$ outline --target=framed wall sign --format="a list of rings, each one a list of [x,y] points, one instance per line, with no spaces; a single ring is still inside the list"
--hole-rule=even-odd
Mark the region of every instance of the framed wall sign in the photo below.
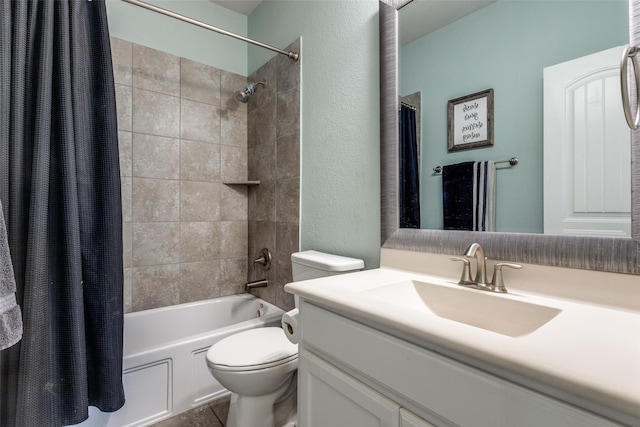
[[[493,88],[448,101],[448,151],[454,151],[478,147],[493,145]]]

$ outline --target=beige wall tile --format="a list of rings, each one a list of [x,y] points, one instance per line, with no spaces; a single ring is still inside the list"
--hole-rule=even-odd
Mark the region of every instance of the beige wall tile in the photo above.
[[[220,106],[220,77],[221,71],[214,67],[182,58],[181,61],[181,71],[180,75],[181,93],[182,98],[201,102],[218,106]]]
[[[115,83],[131,86],[132,84],[132,43],[118,38],[111,37],[110,39]]]
[[[123,243],[123,268],[129,268],[133,266],[132,249],[132,241],[133,237],[132,224],[131,222],[123,222],[123,231],[122,235]]]
[[[246,256],[241,256],[243,257],[224,259],[220,260],[220,267],[219,274],[217,278],[218,282],[219,294],[221,296],[234,295],[245,292],[248,273]]]
[[[271,221],[258,221],[250,220],[249,223],[250,241],[249,239],[248,256],[249,260],[255,259],[259,254],[262,248],[267,248],[275,252],[276,250],[276,223]]]
[[[132,268],[125,268],[123,274],[123,297],[124,313],[128,313],[132,311],[132,287],[133,289],[132,280],[133,282],[132,275]]]
[[[180,98],[173,96],[136,88],[133,88],[133,132],[176,138],[180,137]]]
[[[272,181],[277,178],[276,163],[276,148],[275,139],[272,142],[256,145],[250,151],[251,157],[249,163],[249,165],[251,172],[253,178],[262,181]]]
[[[250,99],[248,104],[249,112],[253,109],[261,110],[270,109],[275,109],[276,105],[275,104],[276,94],[279,89],[277,85],[277,80],[276,76],[277,70],[275,60],[271,60],[262,66],[246,80],[255,82],[262,80],[266,80],[266,85],[260,86],[255,94]]]
[[[140,134],[133,134],[132,170],[133,176],[145,178],[176,179],[180,179],[180,141],[177,139],[158,136],[154,135]]]
[[[133,178],[132,201],[132,217],[133,221],[141,222],[164,221],[179,221],[180,217],[179,206],[179,181],[175,180],[169,180],[138,178]]]
[[[220,258],[231,258],[247,256],[248,248],[248,225],[247,221],[220,221]]]
[[[221,192],[220,205],[220,219],[223,221],[228,221],[241,220],[246,221],[248,218],[248,189],[246,186],[228,185],[223,184],[220,188]]]
[[[180,199],[181,221],[216,221],[220,220],[220,184],[213,182],[181,181]]]
[[[276,179],[286,179],[300,177],[300,138],[299,134],[292,134],[294,135],[283,136],[277,139],[276,160]]]
[[[252,147],[263,144],[275,144],[276,138],[276,125],[277,113],[275,103],[272,108],[257,109],[251,110],[248,114],[248,147]]]
[[[291,179],[284,179],[278,181],[276,192],[276,214],[278,222],[299,223],[299,205],[300,203],[299,178],[293,178]]]
[[[298,90],[288,90],[286,91],[278,92],[277,99],[277,109],[276,132],[276,136],[296,135],[300,135],[300,94]]]
[[[149,266],[153,265],[172,264],[180,262],[180,224],[176,222],[143,223],[139,222],[133,224],[132,232],[133,232],[132,244],[133,248],[133,267]]]
[[[246,111],[242,111],[230,109],[224,109],[220,111],[221,123],[221,144],[231,146],[247,149],[247,115]]]
[[[220,289],[217,285],[219,279],[217,278],[220,273],[220,260],[189,263],[181,263],[180,303],[183,303],[213,298],[220,296]]]
[[[238,182],[247,180],[247,152],[246,148],[233,147],[222,145],[221,148],[221,178],[223,182]]]
[[[221,240],[220,222],[180,222],[181,232],[181,241],[180,256],[181,262],[194,262],[207,261],[219,259]]]
[[[180,96],[180,58],[174,55],[134,43],[133,48],[132,75],[132,83],[134,87],[175,96]]]
[[[121,177],[121,187],[122,209],[122,218],[124,222],[128,222],[132,221],[132,178],[128,177]]]
[[[244,89],[247,82],[247,78],[227,71],[221,70],[221,96],[220,105],[222,108],[226,108],[238,110],[247,111],[247,104],[239,102],[235,97],[235,92]]]
[[[181,102],[181,138],[193,141],[207,142],[216,144],[220,142],[220,112],[218,107],[209,104],[183,99]]]
[[[137,311],[178,304],[179,300],[180,272],[180,264],[165,265],[133,268],[133,302],[132,307],[133,311]]]
[[[121,145],[120,153],[123,197],[123,250],[126,269],[125,310],[133,311],[224,295],[243,293],[248,279],[267,278],[271,284],[255,293],[271,302],[289,309],[293,299],[281,289],[290,279],[290,252],[298,250],[299,184],[299,64],[274,58],[253,74],[248,80],[267,79],[267,87],[260,86],[247,105],[235,100],[235,91],[245,88],[247,78],[165,53],[119,40],[113,40],[114,66],[117,76],[118,115]],[[270,271],[254,270],[251,262],[263,247],[268,247],[274,255],[273,267]],[[222,185],[220,181],[243,181],[248,178],[259,179],[262,184],[252,188]]]
[[[300,88],[300,61],[292,61],[286,57],[281,55],[276,58],[277,70],[277,82],[278,90],[286,92],[287,91],[294,90],[299,92]],[[285,49],[300,52],[300,41],[298,40]]]
[[[132,133],[125,131],[119,131],[118,134],[119,161],[120,163],[120,172],[121,176],[126,177],[132,177]]]
[[[258,187],[249,189],[249,219],[255,221],[276,221],[276,181],[266,181],[261,183]]]
[[[182,140],[181,145],[181,179],[185,180],[200,181],[220,181],[221,158],[220,155],[220,145],[207,143]]]
[[[118,129],[125,131],[132,131],[132,87],[120,84],[115,84],[116,100]]]
[[[249,101],[248,134],[248,156],[249,178],[260,180],[261,184],[249,190],[249,276],[252,280],[267,276],[270,281],[269,287],[251,291],[260,297],[285,309],[293,308],[293,299],[282,287],[291,280],[290,254],[299,250],[299,222],[300,116],[300,93],[299,63],[293,64],[279,57],[273,59],[256,71],[249,79],[267,78],[272,85]],[[265,246],[272,250],[274,261],[270,272],[251,271],[251,256]],[[289,49],[299,50],[299,39]]]

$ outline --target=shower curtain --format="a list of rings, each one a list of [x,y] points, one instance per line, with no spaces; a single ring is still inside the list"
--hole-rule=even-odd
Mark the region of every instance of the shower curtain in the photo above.
[[[17,286],[16,299],[22,310],[24,332],[22,341],[0,353],[0,422],[1,426],[55,426],[79,423],[88,417],[88,406],[95,406],[104,411],[115,411],[123,405],[122,371],[123,285],[121,205],[115,98],[109,39],[104,0],[23,0],[0,2],[0,192]]]
[[[401,104],[399,125],[400,129],[400,218],[400,228],[420,228],[420,209],[418,153],[416,123],[416,111],[412,108]]]

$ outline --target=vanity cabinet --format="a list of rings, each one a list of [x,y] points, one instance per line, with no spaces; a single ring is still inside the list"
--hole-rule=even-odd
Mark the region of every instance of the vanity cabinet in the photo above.
[[[622,425],[608,419],[498,377],[382,331],[374,327],[341,315],[303,299],[301,305],[301,337],[299,363],[299,392],[298,411],[300,427],[348,426],[368,427],[373,426],[430,427],[438,426],[483,427],[610,427]]]
[[[403,408],[400,408],[400,427],[435,427],[434,424],[429,423]]]
[[[300,401],[312,403],[304,406],[299,412],[299,425],[319,427],[352,426],[365,427],[369,426],[392,427],[399,427],[399,416],[400,406],[369,387],[342,372],[308,351],[301,355],[298,372],[301,386]]]
[[[303,405],[299,413],[299,425],[319,427],[352,426],[365,427],[371,426],[388,427],[435,427],[368,386],[340,370],[309,351],[305,351],[300,359],[299,370],[301,401],[314,403],[307,405]]]

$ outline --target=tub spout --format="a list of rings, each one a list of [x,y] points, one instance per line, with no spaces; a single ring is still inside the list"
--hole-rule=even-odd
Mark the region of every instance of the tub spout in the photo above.
[[[246,289],[249,290],[254,288],[258,288],[265,287],[269,284],[267,279],[261,279],[259,280],[253,281],[246,283]]]

